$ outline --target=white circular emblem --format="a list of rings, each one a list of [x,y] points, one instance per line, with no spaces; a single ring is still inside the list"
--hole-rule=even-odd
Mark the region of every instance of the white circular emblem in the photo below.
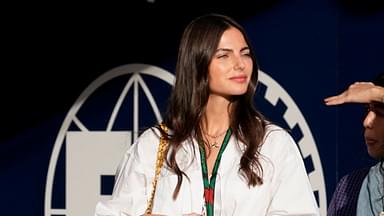
[[[45,216],[58,215],[74,216],[79,215],[93,215],[97,200],[108,199],[109,195],[100,195],[100,185],[104,179],[99,176],[113,176],[125,149],[136,139],[141,126],[139,116],[144,114],[146,118],[151,118],[158,122],[162,120],[161,114],[153,95],[163,91],[168,95],[164,89],[152,89],[148,86],[146,81],[151,82],[154,78],[157,83],[161,82],[169,87],[174,85],[174,74],[155,66],[140,64],[129,64],[112,69],[101,76],[89,85],[79,97],[69,111],[61,127],[55,142],[50,161],[46,180],[45,199]],[[95,111],[106,103],[102,101],[95,106],[94,97],[98,92],[103,101],[114,96],[114,101],[106,119],[102,119],[105,123],[103,127],[96,129],[90,129],[81,116],[86,116],[90,119],[100,120],[106,111]],[[133,123],[124,130],[113,130],[119,118],[127,108],[121,109],[126,99],[130,98],[132,107],[128,108],[131,112],[127,119],[131,119]],[[54,179],[58,172],[65,174],[65,194],[59,193],[54,193]],[[115,80],[121,80],[123,84],[116,94],[110,93],[106,99],[97,90],[111,91],[107,85]],[[65,203],[56,208],[52,201],[54,197],[58,200],[65,200]],[[65,170],[56,170],[59,160],[65,162]],[[143,108],[138,105],[145,102],[145,113],[139,113]],[[167,99],[164,97],[159,100]]]

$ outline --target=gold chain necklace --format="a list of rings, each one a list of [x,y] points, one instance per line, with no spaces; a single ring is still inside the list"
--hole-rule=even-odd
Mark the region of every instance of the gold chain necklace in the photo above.
[[[219,148],[220,146],[218,142],[218,138],[219,138],[224,135],[227,131],[227,128],[226,130],[216,135],[212,135],[207,133],[207,132],[204,131],[204,134],[209,137],[213,139],[214,140],[213,143],[208,143],[208,147],[211,149],[212,148]]]

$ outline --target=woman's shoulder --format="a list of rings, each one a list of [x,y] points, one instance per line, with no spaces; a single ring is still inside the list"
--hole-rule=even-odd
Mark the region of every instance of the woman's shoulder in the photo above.
[[[295,142],[287,130],[275,124],[271,123],[266,126],[266,130],[264,138],[263,147],[263,148],[268,149],[272,149],[270,148],[277,149],[281,149],[296,148]]]
[[[152,127],[144,130],[132,145],[129,151],[137,160],[141,163],[147,164],[151,166],[153,165],[156,159],[157,151],[159,146],[160,138],[160,132],[156,127]]]
[[[157,140],[158,141],[160,137],[160,132],[158,128],[156,127],[151,127],[146,129],[139,135],[139,136],[136,141],[135,144],[138,143],[143,144],[141,143],[146,143]]]
[[[264,141],[264,143],[262,144],[260,153],[271,161],[276,164],[283,164],[288,162],[298,164],[302,159],[299,148],[294,139],[287,130],[279,126],[271,124],[267,126]]]
[[[274,139],[278,138],[282,138],[288,136],[290,136],[287,130],[276,124],[272,123],[268,123],[266,127],[265,134],[265,139],[270,139],[274,138]]]

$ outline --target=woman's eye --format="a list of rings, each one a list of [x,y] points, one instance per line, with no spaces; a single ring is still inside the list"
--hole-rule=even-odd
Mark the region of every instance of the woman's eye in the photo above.
[[[221,55],[218,55],[217,59],[218,58],[227,58],[229,56],[225,54]]]

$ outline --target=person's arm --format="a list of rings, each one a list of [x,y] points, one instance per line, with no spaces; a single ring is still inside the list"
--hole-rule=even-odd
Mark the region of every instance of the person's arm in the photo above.
[[[159,141],[158,136],[154,134],[152,130],[150,128],[141,135],[125,154],[122,161],[119,166],[116,175],[116,180],[113,191],[112,198],[98,202],[96,206],[95,216],[132,216],[143,215],[147,206],[147,201],[151,192],[153,176],[155,172],[154,170],[157,150]]]
[[[325,104],[329,106],[332,105],[337,105],[347,103],[364,103],[379,102],[384,103],[384,88],[380,86],[377,86],[370,82],[356,82],[348,87],[348,89],[338,95],[325,98],[324,100]]]
[[[271,160],[273,161],[275,169],[275,173],[273,178],[271,191],[272,195],[272,200],[267,215],[280,215],[291,216],[295,215],[310,216],[318,216],[320,215],[318,206],[315,199],[311,185],[309,181],[301,155],[293,139],[287,132],[280,130],[281,131],[271,132],[270,137],[267,141],[272,143],[265,143],[264,145],[274,146],[271,155]]]
[[[96,206],[95,216],[127,216],[140,215],[144,213],[146,205],[147,199],[146,192],[147,184],[147,180],[144,172],[140,169],[140,165],[135,157],[134,148],[137,146],[132,146],[130,150],[124,155],[124,158],[120,165],[121,167],[116,177],[116,181],[111,199],[103,201],[98,202]]]

